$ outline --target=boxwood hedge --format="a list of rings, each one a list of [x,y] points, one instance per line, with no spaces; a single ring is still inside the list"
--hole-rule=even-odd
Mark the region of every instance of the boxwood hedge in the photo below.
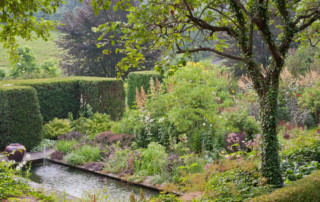
[[[161,76],[158,72],[152,71],[140,71],[138,72],[133,72],[129,73],[128,78],[128,82],[127,80],[128,85],[127,94],[127,104],[131,109],[135,104],[136,88],[140,89],[142,85],[146,93],[147,92],[148,92],[150,88],[150,78],[154,78],[152,79],[158,78],[160,82],[161,80],[162,82]]]
[[[5,86],[1,85],[0,88],[0,148],[3,149],[10,143],[20,143],[24,145],[29,150],[40,143],[41,139],[42,121],[39,104],[35,89],[31,87],[9,86]]]

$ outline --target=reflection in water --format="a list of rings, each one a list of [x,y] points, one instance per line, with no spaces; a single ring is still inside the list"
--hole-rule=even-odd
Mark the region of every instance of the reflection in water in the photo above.
[[[65,191],[67,194],[81,198],[85,191],[87,194],[89,190],[105,189],[105,193],[109,195],[108,199],[117,201],[123,199],[128,199],[131,192],[132,192],[138,195],[141,188],[147,198],[158,194],[158,192],[144,188],[138,187],[133,185],[129,185],[113,179],[103,177],[88,173],[64,166],[47,162],[45,164],[41,163],[33,163],[31,171],[30,180],[38,183],[42,183],[51,187],[59,191]]]

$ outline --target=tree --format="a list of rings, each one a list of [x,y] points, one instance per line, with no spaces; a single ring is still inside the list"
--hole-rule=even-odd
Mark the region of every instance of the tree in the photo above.
[[[128,16],[128,23],[114,22],[99,27],[107,33],[121,30],[125,34],[122,38],[125,42],[125,47],[119,51],[127,56],[117,65],[125,70],[138,64],[143,58],[141,44],[147,41],[155,43],[152,48],[165,50],[164,53],[171,51],[186,55],[203,51],[210,51],[218,55],[246,63],[246,71],[253,82],[254,88],[259,97],[263,144],[262,149],[262,163],[261,167],[263,176],[267,178],[268,183],[280,186],[283,184],[280,172],[280,161],[278,151],[279,149],[276,130],[277,125],[276,118],[277,100],[279,85],[279,78],[291,42],[302,37],[306,29],[318,28],[320,15],[320,2],[316,0],[214,0],[144,0],[140,7],[135,7],[123,0],[118,3],[116,8],[126,9],[130,12]],[[271,56],[271,61],[264,74],[259,63],[257,63],[253,46],[255,38],[253,36],[253,31],[258,31],[261,35]],[[220,34],[227,35],[232,39],[229,43],[236,44],[239,49],[239,54],[234,55],[225,40],[217,40]],[[101,7],[108,8],[110,3],[100,0],[94,0],[93,5],[97,13]],[[281,32],[279,34],[270,29],[275,19],[282,19],[277,26]],[[157,66],[158,70],[163,71],[163,67],[175,68],[175,64]],[[197,32],[197,35],[190,36],[190,32]],[[183,59],[179,64],[184,64]]]
[[[96,27],[107,22],[114,21],[126,22],[127,20],[126,16],[127,12],[121,10],[115,11],[111,8],[108,10],[95,15],[94,11],[91,4],[91,0],[84,0],[81,8],[77,8],[75,12],[71,11],[65,14],[64,19],[62,22],[63,24],[56,29],[63,33],[57,42],[57,43],[62,49],[66,50],[66,54],[62,56],[61,66],[68,74],[79,75],[85,75],[107,77],[117,77],[117,72],[116,65],[125,55],[117,52],[116,49],[124,47],[122,43],[114,44],[116,41],[121,39],[122,33],[120,32],[116,33],[113,38],[110,38],[110,33],[100,38],[100,44],[97,45],[101,32],[97,32],[93,31],[93,27]],[[144,65],[149,69],[154,67],[154,62],[158,55],[153,53],[146,56],[148,62]],[[115,1],[111,3],[114,5]]]
[[[25,0],[23,1],[11,0],[0,1],[0,22],[1,26],[0,31],[0,42],[4,42],[3,43],[4,48],[10,49],[10,53],[11,59],[17,59],[16,50],[18,46],[16,42],[16,37],[21,37],[24,39],[31,40],[34,35],[39,38],[46,40],[50,37],[49,30],[54,28],[57,23],[52,21],[38,20],[34,17],[36,12],[41,11],[47,14],[52,14],[56,12],[57,7],[61,5],[65,1],[61,0]]]

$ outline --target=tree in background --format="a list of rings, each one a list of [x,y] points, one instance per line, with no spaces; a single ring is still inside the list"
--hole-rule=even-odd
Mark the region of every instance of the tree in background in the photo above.
[[[135,7],[125,1],[121,1],[114,7],[129,10],[128,23],[119,22],[107,23],[99,27],[107,33],[122,31],[126,46],[119,51],[127,56],[118,63],[119,68],[126,70],[131,66],[137,66],[139,62],[144,60],[141,44],[148,42],[154,42],[153,49],[163,49],[164,53],[172,51],[185,56],[202,51],[210,51],[218,55],[245,63],[247,72],[259,97],[262,132],[262,156],[261,170],[268,183],[279,186],[283,185],[280,168],[279,148],[276,129],[277,125],[277,100],[279,88],[279,79],[289,47],[293,40],[298,39],[304,35],[307,28],[314,29],[319,28],[320,10],[320,2],[316,0],[276,0],[272,1],[264,0],[224,0],[220,1],[210,0],[145,0],[139,7]],[[269,65],[264,72],[255,57],[256,53],[253,46],[257,38],[253,37],[255,29],[261,35],[271,56]],[[106,9],[110,8],[110,1],[93,0],[93,6],[97,12],[102,8]],[[162,63],[156,68],[163,73],[165,68],[176,69],[177,65]],[[277,26],[281,32],[277,33],[271,27],[276,19],[282,19]],[[227,35],[232,39],[229,43],[217,37],[221,34]],[[231,50],[236,46],[229,46],[234,43],[238,48],[240,53],[235,55]],[[179,66],[183,66],[186,62],[182,59]],[[190,32],[196,32],[199,34],[190,36]],[[205,39],[206,43],[201,40]],[[315,37],[319,37],[318,33]]]
[[[36,64],[35,56],[33,54],[30,48],[29,47],[25,47],[23,48],[18,48],[17,50],[17,54],[18,58],[16,62],[12,68],[11,67],[9,77],[14,78],[37,78],[54,77],[58,76],[58,72],[57,62],[56,62],[52,59],[47,60],[41,65]]]
[[[16,37],[20,37],[27,40],[31,40],[33,36],[46,40],[50,37],[49,30],[54,28],[54,26],[58,24],[54,22],[46,20],[41,20],[37,21],[35,17],[35,13],[41,11],[47,14],[52,14],[56,12],[57,7],[62,4],[63,0],[36,0],[38,1],[30,0],[17,1],[15,0],[4,0],[0,2],[0,6],[1,10],[0,15],[0,40],[3,44],[4,48],[10,49],[10,55],[11,59],[17,59],[16,50],[18,46],[16,42]]]
[[[115,44],[115,41],[121,40],[122,33],[118,31],[111,39],[110,34],[104,36],[100,39],[100,43],[97,47],[98,40],[101,35],[101,32],[94,32],[92,27],[96,27],[107,22],[115,21],[126,22],[127,20],[126,16],[127,12],[120,10],[114,12],[112,8],[106,11],[105,10],[96,15],[91,4],[91,0],[84,0],[81,8],[77,8],[75,12],[69,11],[71,12],[66,13],[62,22],[65,25],[62,25],[57,28],[62,34],[57,43],[60,47],[66,51],[66,55],[62,55],[61,65],[67,74],[72,75],[83,75],[107,77],[116,77],[118,70],[115,65],[124,57],[124,54],[118,53],[116,49],[123,48],[124,44],[120,43]],[[146,56],[148,62],[144,65],[149,69],[154,68],[154,61],[159,54],[152,53]]]

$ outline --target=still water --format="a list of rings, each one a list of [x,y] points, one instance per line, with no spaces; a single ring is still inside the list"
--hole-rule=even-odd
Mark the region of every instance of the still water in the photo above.
[[[111,201],[127,201],[129,198],[131,192],[132,192],[139,196],[140,190],[141,188],[147,198],[158,195],[159,192],[152,190],[132,185],[112,179],[96,175],[61,165],[48,162],[40,163],[33,163],[31,169],[30,181],[31,180],[38,183],[47,185],[59,191],[65,192],[70,195],[81,198],[86,194],[93,192],[92,190],[99,190],[103,189],[106,194],[110,196],[107,198]]]

